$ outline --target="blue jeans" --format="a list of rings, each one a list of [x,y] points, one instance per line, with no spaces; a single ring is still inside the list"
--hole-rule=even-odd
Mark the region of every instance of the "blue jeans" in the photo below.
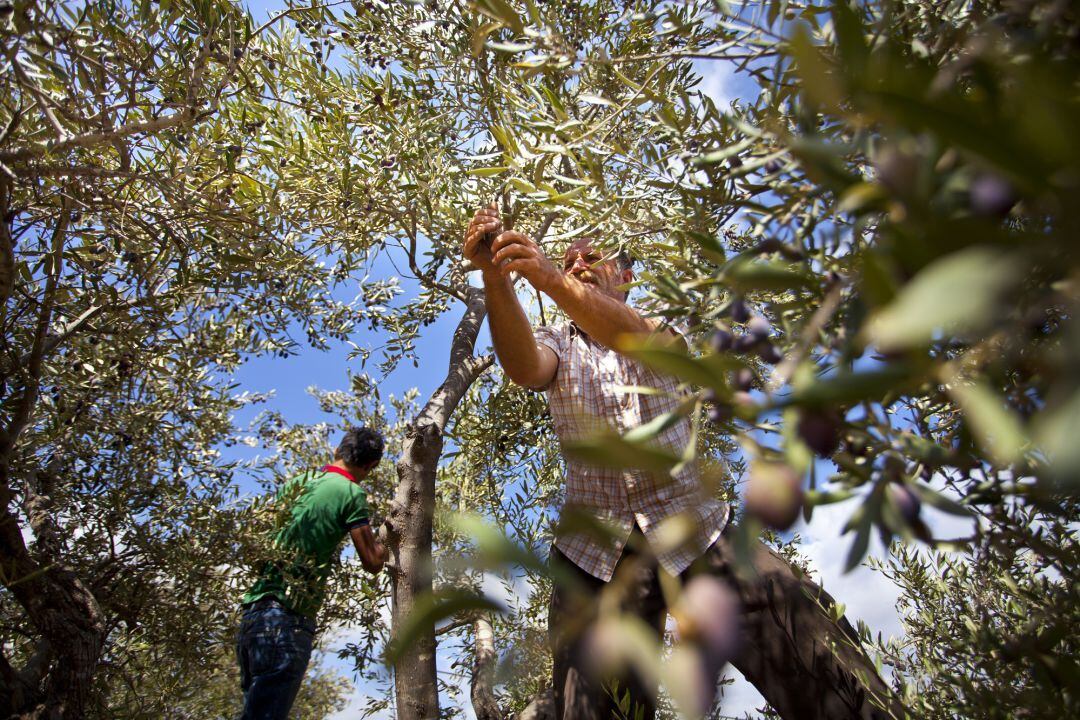
[[[315,629],[314,621],[290,610],[273,598],[264,598],[245,607],[237,642],[237,652],[241,673],[241,687],[244,693],[244,707],[240,720],[286,720],[299,689],[312,652]]]

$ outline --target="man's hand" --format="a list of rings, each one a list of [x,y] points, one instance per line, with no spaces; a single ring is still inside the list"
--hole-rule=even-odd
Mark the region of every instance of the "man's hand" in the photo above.
[[[462,254],[484,273],[494,273],[498,270],[493,263],[493,252],[487,241],[488,235],[495,236],[502,232],[502,223],[496,204],[492,204],[477,211],[470,222],[465,234]]]
[[[388,556],[388,551],[384,544],[377,539],[370,525],[362,525],[351,529],[350,534],[362,565],[369,573],[376,574],[382,571],[385,562]]]
[[[518,272],[538,290],[545,291],[554,286],[562,278],[562,273],[546,256],[537,244],[528,236],[516,231],[508,230],[500,234],[495,240],[492,246],[494,252],[493,265],[506,277],[512,272]]]

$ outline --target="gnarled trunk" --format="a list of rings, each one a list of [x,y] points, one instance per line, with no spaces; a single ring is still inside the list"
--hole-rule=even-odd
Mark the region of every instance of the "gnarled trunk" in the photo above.
[[[496,655],[492,623],[486,617],[480,616],[473,622],[474,640],[474,657],[471,684],[471,701],[477,720],[504,720],[494,693],[494,682]]]
[[[395,637],[420,596],[432,590],[432,528],[436,471],[443,447],[443,433],[450,417],[471,385],[492,363],[491,357],[475,357],[472,351],[486,311],[482,291],[472,288],[468,291],[466,312],[459,323],[453,339],[447,376],[408,429],[402,453],[397,465],[399,484],[389,513],[393,531],[389,536],[391,559],[392,631]],[[398,720],[435,720],[439,716],[436,669],[434,624],[421,632],[414,643],[402,649],[395,664],[395,693]]]
[[[5,586],[24,609],[42,639],[41,650],[16,677],[14,686],[6,688],[7,714],[40,718],[82,718],[93,678],[104,645],[104,621],[96,599],[83,582],[71,571],[55,565],[44,565],[32,558],[25,545],[16,518],[6,509],[0,517],[0,553]],[[48,670],[44,689],[40,688],[41,678]]]
[[[11,416],[0,432],[0,580],[23,609],[39,635],[37,650],[25,668],[14,670],[6,659],[2,662],[5,685],[0,694],[6,702],[8,715],[39,718],[83,718],[93,678],[104,644],[105,627],[98,602],[86,584],[62,562],[55,523],[50,512],[49,492],[40,487],[42,476],[48,477],[49,471],[24,479],[24,499],[31,525],[38,539],[35,555],[29,552],[13,507],[12,465],[21,435],[30,424],[38,400],[43,361],[49,349],[48,336],[63,258],[64,237],[71,215],[71,200],[65,200],[53,228],[51,241],[52,265],[45,283],[32,344],[24,359],[3,368],[4,380],[11,376],[21,385]],[[7,254],[9,239],[6,216],[1,219],[0,256]],[[0,259],[0,271],[7,272],[7,258]],[[6,186],[2,203],[7,203]]]
[[[734,533],[726,532],[707,556],[713,574],[728,581],[740,598],[743,642],[733,664],[785,720],[881,720],[904,717],[903,710],[860,645],[855,632],[845,616],[835,617],[836,602],[824,589],[763,543],[755,542],[750,554],[752,573],[739,573],[730,539]]]

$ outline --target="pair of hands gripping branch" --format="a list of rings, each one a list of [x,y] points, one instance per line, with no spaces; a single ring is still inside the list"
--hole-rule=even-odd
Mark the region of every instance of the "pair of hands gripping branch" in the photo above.
[[[514,230],[504,230],[501,218],[496,205],[492,204],[476,212],[466,230],[463,253],[485,276],[509,278],[510,273],[517,272],[538,290],[545,291],[560,281],[562,274],[530,237]]]

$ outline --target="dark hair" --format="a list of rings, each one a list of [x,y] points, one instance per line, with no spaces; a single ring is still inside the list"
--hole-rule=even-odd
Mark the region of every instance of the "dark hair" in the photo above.
[[[616,261],[620,270],[632,270],[634,261],[631,255],[624,250],[620,250],[617,256]]]
[[[375,464],[382,458],[384,447],[384,441],[381,435],[373,429],[365,427],[355,427],[347,430],[344,437],[335,452],[335,458],[352,467],[360,468]]]

